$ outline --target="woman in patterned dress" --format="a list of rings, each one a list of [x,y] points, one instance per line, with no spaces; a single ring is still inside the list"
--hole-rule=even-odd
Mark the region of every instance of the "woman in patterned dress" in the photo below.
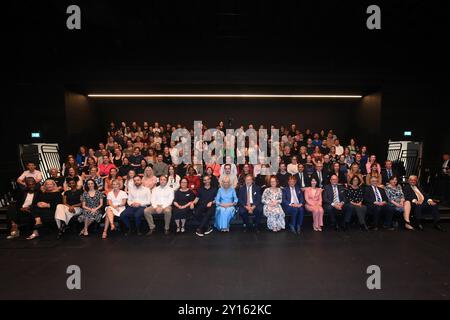
[[[262,197],[262,201],[264,205],[263,210],[264,215],[267,217],[267,227],[274,232],[278,232],[285,228],[285,214],[281,206],[282,198],[282,192],[278,185],[278,181],[276,177],[272,176],[269,181],[270,187],[264,190]]]
[[[103,195],[98,189],[97,185],[93,179],[89,179],[86,183],[86,188],[81,198],[82,204],[82,212],[79,218],[79,222],[84,222],[84,227],[80,234],[81,235],[88,236],[88,227],[93,221],[100,222],[102,218],[102,214],[101,209],[103,205]]]
[[[410,230],[414,230],[413,226],[411,225],[410,220],[411,205],[409,201],[405,201],[405,197],[403,193],[402,188],[398,183],[398,180],[396,176],[392,176],[389,181],[389,182],[386,186],[385,190],[389,201],[388,205],[394,208],[395,212],[403,214],[403,217],[405,225],[405,229]]]

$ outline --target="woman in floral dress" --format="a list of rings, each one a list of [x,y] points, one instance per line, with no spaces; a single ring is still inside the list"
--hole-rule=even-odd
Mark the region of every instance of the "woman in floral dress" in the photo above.
[[[83,194],[81,198],[82,206],[82,212],[79,218],[79,222],[84,222],[84,227],[80,234],[81,235],[88,236],[88,230],[89,226],[93,221],[100,222],[102,218],[102,214],[101,209],[103,205],[103,194],[98,189],[97,185],[93,179],[89,179],[86,183],[86,190]]]
[[[281,206],[282,198],[282,192],[278,185],[277,177],[273,176],[270,179],[270,187],[264,190],[262,197],[262,201],[264,205],[263,210],[264,215],[267,217],[267,227],[274,232],[278,232],[285,228],[285,214]]]

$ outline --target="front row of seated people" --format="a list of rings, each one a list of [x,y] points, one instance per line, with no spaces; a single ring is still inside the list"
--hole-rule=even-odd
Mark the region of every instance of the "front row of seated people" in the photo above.
[[[108,233],[116,229],[115,220],[119,219],[123,223],[125,234],[135,231],[140,236],[143,231],[142,222],[146,222],[149,229],[146,235],[152,235],[155,231],[154,215],[164,217],[164,233],[169,234],[172,219],[176,222],[176,233],[184,233],[187,218],[193,211],[199,224],[195,234],[201,237],[210,234],[213,229],[211,221],[216,229],[222,232],[230,232],[230,223],[236,213],[241,216],[245,230],[259,230],[262,217],[267,217],[267,229],[277,233],[286,228],[286,216],[290,216],[288,230],[301,235],[305,211],[311,212],[314,231],[322,232],[324,225],[324,213],[328,218],[330,228],[347,230],[355,216],[361,230],[377,230],[382,227],[388,230],[395,230],[394,225],[401,220],[406,230],[423,229],[422,219],[425,212],[431,212],[435,229],[443,231],[439,223],[439,213],[436,202],[427,196],[418,185],[417,176],[410,176],[407,184],[402,189],[395,175],[390,175],[386,186],[380,186],[379,176],[371,176],[366,186],[357,174],[351,176],[347,184],[339,184],[339,176],[332,174],[326,184],[319,170],[311,175],[305,185],[302,171],[287,177],[287,186],[280,187],[277,175],[269,176],[264,190],[256,183],[253,174],[246,174],[240,187],[235,188],[235,182],[228,173],[231,166],[225,164],[225,174],[221,176],[219,188],[211,182],[214,175],[204,175],[200,181],[193,182],[192,173],[180,180],[178,189],[174,189],[165,175],[160,176],[158,185],[152,180],[153,189],[148,187],[148,180],[130,171],[132,178],[124,185],[122,179],[111,179],[110,190],[106,194],[98,190],[98,185],[95,179],[89,178],[84,182],[84,190],[79,188],[77,179],[66,178],[67,189],[62,193],[56,181],[50,178],[38,189],[35,177],[26,177],[22,196],[17,203],[9,208],[8,215],[11,225],[10,240],[20,236],[19,225],[30,224],[33,230],[27,239],[34,239],[40,236],[40,231],[45,221],[54,219],[58,228],[58,238],[62,237],[70,221],[75,219],[82,224],[81,236],[89,236],[89,227],[92,223],[104,221],[103,238],[108,238]],[[416,223],[414,227],[410,219],[413,212]],[[198,182],[202,185],[194,187]]]

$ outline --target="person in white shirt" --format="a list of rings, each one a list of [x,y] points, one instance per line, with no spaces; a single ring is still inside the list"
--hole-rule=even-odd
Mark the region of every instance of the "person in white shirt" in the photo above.
[[[223,163],[221,166],[221,170],[220,172],[221,176],[225,174],[226,174],[226,166],[229,165],[230,167],[230,174],[236,177],[237,177],[237,167],[233,160],[230,156],[226,156],[226,160],[224,165]]]
[[[292,175],[296,175],[298,172],[298,163],[296,155],[291,158],[291,163],[287,165],[287,172]]]
[[[136,176],[133,178],[134,188],[129,190],[128,199],[127,201],[129,206],[119,215],[121,219],[127,228],[126,234],[129,234],[131,231],[130,218],[132,217],[134,218],[137,232],[138,235],[141,235],[140,228],[142,218],[144,215],[144,210],[151,202],[151,193],[150,189],[142,185],[142,179],[140,176]]]
[[[110,227],[111,231],[115,231],[114,218],[115,216],[120,217],[121,213],[125,210],[128,197],[127,193],[121,190],[121,184],[119,180],[115,179],[111,183],[112,189],[107,195],[107,203],[108,205],[105,210],[105,216],[106,216],[104,229],[102,237],[104,239],[108,238],[107,237],[108,228]]]
[[[237,177],[232,171],[232,165],[230,164],[225,164],[224,171],[224,173],[220,175],[219,182],[219,183],[221,187],[226,176],[228,178],[232,187],[235,188],[237,187],[238,178]]]
[[[339,139],[335,139],[334,143],[335,147],[336,155],[340,156],[341,155],[344,153],[344,147],[340,145],[340,143]]]
[[[176,191],[180,188],[180,184],[181,178],[175,171],[175,167],[171,165],[168,168],[168,185],[173,188],[174,191]]]
[[[172,205],[174,198],[174,189],[167,184],[167,176],[160,176],[159,181],[160,185],[152,190],[151,202],[151,206],[145,209],[144,214],[150,229],[147,235],[150,235],[154,233],[156,227],[153,220],[153,214],[163,214],[165,223],[164,229],[166,235],[169,234],[169,231],[172,214]]]
[[[36,164],[32,162],[28,162],[26,166],[28,168],[18,177],[17,182],[23,189],[26,188],[26,178],[34,178],[35,182],[39,185],[43,179],[42,173],[38,170],[36,168]]]

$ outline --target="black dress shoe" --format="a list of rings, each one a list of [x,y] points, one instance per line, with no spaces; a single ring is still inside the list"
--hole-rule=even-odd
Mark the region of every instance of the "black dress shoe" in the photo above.
[[[417,227],[418,230],[420,231],[424,231],[424,228],[422,224],[418,224]]]
[[[445,232],[445,228],[444,230],[439,224],[435,224],[434,226],[434,230],[435,229],[441,232]]]

